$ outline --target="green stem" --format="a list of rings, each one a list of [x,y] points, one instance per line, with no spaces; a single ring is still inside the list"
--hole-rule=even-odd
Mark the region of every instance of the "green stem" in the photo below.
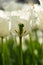
[[[32,42],[32,40],[31,33],[29,34],[30,42],[31,44]]]
[[[32,54],[34,50],[33,47],[32,36],[31,32],[29,35],[30,41],[31,48],[32,50]]]
[[[43,31],[42,33],[42,45],[43,43]]]
[[[42,61],[41,65],[43,65],[43,60],[42,62],[43,56],[43,30],[42,33],[42,39],[41,50],[41,61]]]
[[[2,58],[1,62],[2,60],[2,65],[3,65],[3,55],[2,57],[3,51],[3,37],[1,37],[1,54]]]
[[[1,42],[3,46],[3,37],[1,37]]]
[[[3,49],[3,37],[1,37],[2,49],[2,61],[3,65],[6,65],[4,64],[4,60]]]
[[[23,65],[23,57],[22,46],[22,37],[23,29],[24,25],[23,24],[19,24],[19,38],[20,42],[19,51],[19,65]]]
[[[22,36],[20,36],[19,39],[20,39],[20,43],[19,54],[20,61],[20,65],[23,65],[23,58],[22,47]]]
[[[38,42],[37,30],[35,30],[36,42],[37,44]]]
[[[32,38],[32,34],[30,33],[29,35],[30,39],[31,51],[32,55],[31,59],[32,59],[31,63],[34,64],[34,52],[33,43]]]

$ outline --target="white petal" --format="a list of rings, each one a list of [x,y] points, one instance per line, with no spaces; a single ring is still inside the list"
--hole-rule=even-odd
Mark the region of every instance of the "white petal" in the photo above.
[[[31,29],[29,23],[29,19],[28,21],[21,19],[20,18],[16,16],[17,17],[11,17],[11,32],[16,33],[15,30],[18,32],[19,31],[19,27],[18,24],[24,24],[24,26],[23,30],[26,31],[26,35],[27,34],[29,33]],[[24,34],[25,34],[25,33],[24,33]]]
[[[1,36],[4,37],[6,36],[9,35],[10,31],[9,33],[9,20],[6,15],[7,14],[2,13],[2,17],[0,13],[0,38]]]

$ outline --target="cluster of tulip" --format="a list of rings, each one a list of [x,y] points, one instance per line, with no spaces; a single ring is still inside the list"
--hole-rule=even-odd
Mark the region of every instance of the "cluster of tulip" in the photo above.
[[[19,37],[20,44],[19,51],[19,58],[20,60],[19,65],[23,65],[23,61],[22,50],[22,36],[25,36],[29,34],[30,36],[30,40],[31,38],[30,32],[31,33],[34,29],[36,33],[36,30],[39,30],[43,32],[43,7],[42,3],[43,3],[41,0],[40,3],[41,1],[41,5],[33,4],[29,5],[31,4],[26,4],[22,5],[24,4],[20,4],[16,3],[16,5],[14,2],[10,2],[8,6],[5,2],[3,5],[5,10],[6,11],[0,10],[0,37],[2,38],[10,35],[11,34],[14,36],[15,35]],[[37,39],[37,34],[36,37]]]
[[[34,4],[34,5],[27,5],[27,4],[22,5],[22,8],[20,9],[20,8],[17,8],[18,10],[15,9],[15,8],[14,9],[16,10],[12,10],[13,7],[11,7],[13,3],[14,4],[14,2],[10,3],[9,6],[5,6],[5,11],[0,10],[0,37],[6,36],[9,35],[10,33],[15,35],[15,34],[18,35],[19,34],[19,27],[18,27],[18,24],[23,24],[25,26],[23,27],[23,32],[22,35],[25,35],[30,33],[32,30],[37,28],[37,29],[40,29],[41,31],[43,31],[43,9],[41,5]],[[18,5],[15,5],[19,7]],[[9,9],[11,9],[9,10]],[[20,4],[19,5],[20,5]],[[13,5],[14,6],[14,5]],[[21,7],[21,6],[20,7]],[[10,8],[11,7],[11,8]],[[7,10],[7,11],[6,11]],[[11,10],[11,11],[10,11]]]

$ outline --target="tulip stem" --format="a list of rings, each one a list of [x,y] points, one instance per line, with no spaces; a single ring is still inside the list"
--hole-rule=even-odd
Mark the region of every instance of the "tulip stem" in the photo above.
[[[4,65],[4,61],[3,50],[3,37],[1,37],[2,49],[2,59],[3,65]]]
[[[37,28],[35,31],[36,41],[36,43],[38,43],[38,39],[37,32]]]
[[[42,45],[43,43],[43,31],[42,33]]]
[[[3,45],[3,37],[1,37],[1,42]]]
[[[30,32],[29,37],[30,37],[30,41],[32,52],[33,53],[34,48],[33,50],[33,46],[32,42],[33,44],[32,39],[32,34]]]
[[[30,42],[31,44],[32,42],[32,40],[31,33],[29,34]]]
[[[19,51],[19,65],[23,65],[23,58],[22,47],[22,37],[23,29],[24,25],[23,24],[19,24],[19,38],[20,42]]]

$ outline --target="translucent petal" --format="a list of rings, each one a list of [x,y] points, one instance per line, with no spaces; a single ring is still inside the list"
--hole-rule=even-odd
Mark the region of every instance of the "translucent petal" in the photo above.
[[[30,17],[28,15],[28,20],[26,20],[23,14],[22,12],[20,16],[11,16],[11,32],[17,34],[15,33],[19,34],[19,28],[18,24],[24,24],[23,33],[24,31],[23,35],[27,34],[31,31],[30,22]],[[21,15],[22,15],[22,16],[21,17]]]
[[[6,13],[5,15],[3,11],[0,15],[0,37],[4,37],[10,34],[9,29],[9,20],[6,15]]]

